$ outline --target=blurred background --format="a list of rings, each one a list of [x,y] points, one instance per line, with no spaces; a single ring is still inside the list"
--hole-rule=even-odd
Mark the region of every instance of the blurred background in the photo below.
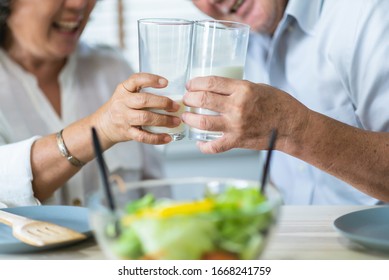
[[[119,47],[124,51],[126,57],[135,70],[138,71],[138,51],[137,28],[137,20],[141,18],[160,17],[173,17],[189,19],[204,19],[208,17],[196,9],[190,0],[102,0],[97,2],[95,9],[91,17],[91,20],[83,34],[83,40],[91,43],[100,44],[106,44]],[[171,177],[198,176],[228,177],[257,180],[262,172],[262,165],[260,165],[258,152],[240,149],[237,149],[220,154],[214,155],[207,155],[200,153],[194,142],[186,139],[166,145],[157,147],[164,153],[166,168],[166,176]]]

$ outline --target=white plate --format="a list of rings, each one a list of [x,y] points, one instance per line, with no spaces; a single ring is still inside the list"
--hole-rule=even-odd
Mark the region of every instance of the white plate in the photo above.
[[[381,207],[368,209],[357,211],[341,216],[334,221],[335,228],[343,235],[349,239],[367,248],[382,251],[389,252],[389,207]]]
[[[30,218],[54,223],[75,230],[88,236],[92,236],[92,232],[89,225],[88,218],[88,208],[69,206],[27,206],[25,207],[5,208],[1,210]],[[42,247],[36,247],[23,243],[14,237],[13,238],[11,227],[0,223],[0,253],[25,253],[45,250],[69,245],[69,243],[63,244],[58,244]]]

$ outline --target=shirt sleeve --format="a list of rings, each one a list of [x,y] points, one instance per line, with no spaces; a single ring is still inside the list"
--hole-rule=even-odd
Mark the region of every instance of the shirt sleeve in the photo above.
[[[0,206],[5,207],[27,206],[34,205],[39,205],[40,203],[34,196],[32,185],[33,176],[30,162],[31,145],[40,137],[36,136],[26,140],[0,146]]]

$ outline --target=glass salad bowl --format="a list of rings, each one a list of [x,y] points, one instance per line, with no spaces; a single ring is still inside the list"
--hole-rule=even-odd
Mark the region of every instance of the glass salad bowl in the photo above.
[[[93,194],[89,203],[90,213],[90,222],[97,241],[107,257],[111,259],[156,259],[160,260],[235,259],[259,259],[276,223],[281,202],[281,197],[278,191],[270,184],[265,187],[265,195],[260,194],[259,182],[238,179],[218,178],[178,178],[174,179],[150,180],[124,184],[113,184],[112,189],[116,211],[111,211],[104,191]]]

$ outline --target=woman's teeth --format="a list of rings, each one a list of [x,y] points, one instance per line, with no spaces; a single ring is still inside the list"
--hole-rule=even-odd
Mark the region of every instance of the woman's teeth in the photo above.
[[[64,31],[73,31],[78,28],[79,24],[79,22],[72,22],[58,21],[60,22],[55,22],[54,25],[58,28]]]

